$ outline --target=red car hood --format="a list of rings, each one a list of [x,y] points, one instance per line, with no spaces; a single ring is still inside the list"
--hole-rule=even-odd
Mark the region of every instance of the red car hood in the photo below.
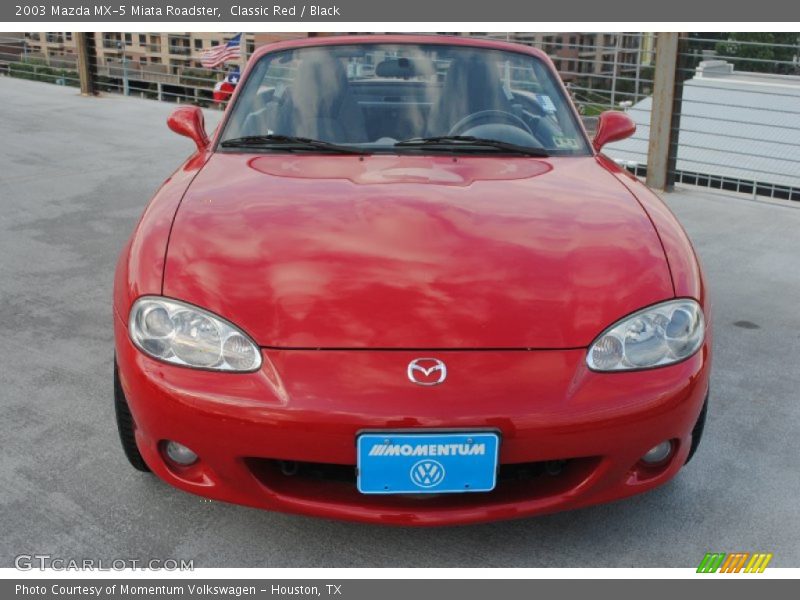
[[[165,269],[164,294],[202,306],[234,322],[263,346],[317,348],[570,348],[587,346],[603,328],[636,309],[673,296],[669,268],[653,225],[634,197],[592,157],[551,159],[460,157],[250,155],[216,153],[191,184],[174,219]]]

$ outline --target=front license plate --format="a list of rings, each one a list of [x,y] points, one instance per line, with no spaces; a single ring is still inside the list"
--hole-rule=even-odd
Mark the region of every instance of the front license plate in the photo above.
[[[358,490],[365,494],[454,493],[491,491],[495,487],[499,444],[498,434],[489,432],[467,433],[387,433],[362,433],[357,439]]]

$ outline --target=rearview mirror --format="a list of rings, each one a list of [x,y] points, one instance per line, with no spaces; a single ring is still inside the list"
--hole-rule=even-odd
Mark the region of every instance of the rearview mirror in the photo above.
[[[600,151],[602,147],[609,143],[630,137],[636,130],[636,124],[626,113],[617,111],[606,111],[600,114],[593,142],[593,146],[596,151]]]
[[[167,123],[171,130],[181,135],[191,138],[196,144],[198,151],[202,152],[209,146],[209,139],[205,131],[204,118],[202,111],[199,107],[191,106],[183,106],[174,110],[168,118]]]

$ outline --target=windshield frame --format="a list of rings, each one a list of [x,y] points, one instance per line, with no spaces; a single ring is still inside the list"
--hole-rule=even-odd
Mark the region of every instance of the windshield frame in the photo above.
[[[333,37],[313,38],[313,43],[306,38],[270,44],[258,50],[253,54],[214,134],[210,151],[228,154],[291,154],[289,150],[278,147],[266,149],[260,148],[223,147],[224,136],[237,109],[241,104],[249,83],[261,62],[273,55],[285,52],[340,46],[446,46],[496,51],[520,55],[530,60],[538,62],[550,79],[551,87],[564,107],[575,133],[583,147],[577,151],[562,153],[548,149],[549,156],[569,158],[577,158],[598,155],[581,117],[550,57],[538,48],[496,40],[461,37],[413,35],[354,35]],[[362,151],[362,155],[380,154],[384,155],[469,156],[482,156],[486,157],[511,156],[525,158],[522,154],[504,153],[487,147],[483,152],[479,149],[466,152],[464,147],[453,146],[449,152],[442,148],[375,146],[375,141],[364,143],[344,144]],[[323,154],[308,149],[303,154]]]

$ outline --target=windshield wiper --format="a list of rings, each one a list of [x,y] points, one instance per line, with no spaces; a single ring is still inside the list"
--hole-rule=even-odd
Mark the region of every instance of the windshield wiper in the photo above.
[[[465,150],[472,148],[482,149],[491,148],[496,150],[536,157],[548,157],[549,153],[541,148],[529,147],[487,138],[480,138],[472,136],[437,136],[433,137],[420,137],[396,142],[395,147],[406,148],[433,148],[448,149],[457,148]]]
[[[259,135],[234,138],[222,141],[221,146],[227,148],[260,148],[265,149],[278,148],[289,151],[302,150],[318,151],[343,154],[367,154],[364,150],[309,138],[292,136],[270,134],[268,135]]]

